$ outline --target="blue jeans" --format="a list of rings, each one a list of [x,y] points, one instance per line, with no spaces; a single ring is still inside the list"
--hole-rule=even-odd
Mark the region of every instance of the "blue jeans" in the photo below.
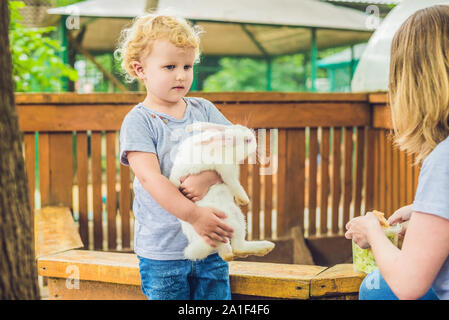
[[[363,281],[360,287],[359,292],[359,300],[398,300],[398,299],[389,287],[379,271],[379,269],[375,269],[375,270],[367,275]],[[439,300],[432,287],[424,296],[418,300]]]
[[[231,300],[228,263],[221,259],[219,255],[215,253],[202,260],[195,261],[185,260],[154,260],[148,259],[138,256],[139,260],[139,268],[141,279],[141,288],[144,294],[151,300]]]

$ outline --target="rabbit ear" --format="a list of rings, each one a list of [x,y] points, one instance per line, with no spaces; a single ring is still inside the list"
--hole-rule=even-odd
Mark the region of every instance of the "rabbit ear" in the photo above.
[[[206,130],[215,130],[224,131],[228,126],[214,123],[204,122],[196,122],[186,126],[186,127],[185,131],[188,132]]]
[[[220,142],[221,143],[225,142],[227,137],[224,133],[225,132],[219,132],[212,134],[208,134],[202,135],[200,139],[196,141],[195,145],[212,145],[212,144]]]

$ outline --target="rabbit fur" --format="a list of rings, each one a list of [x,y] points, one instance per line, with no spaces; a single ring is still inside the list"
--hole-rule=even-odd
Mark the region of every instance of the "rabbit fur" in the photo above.
[[[218,243],[216,249],[223,260],[229,261],[236,257],[246,257],[250,255],[264,256],[274,248],[274,243],[267,241],[246,241],[246,224],[245,219],[238,205],[245,205],[249,203],[249,199],[239,180],[239,164],[256,151],[257,143],[254,133],[246,127],[239,125],[224,125],[202,122],[196,122],[186,127],[186,132],[199,131],[181,142],[173,164],[169,179],[179,189],[181,177],[198,173],[208,170],[215,170],[220,176],[224,183],[213,185],[202,199],[195,204],[202,207],[212,207],[225,213],[227,217],[223,221],[234,229],[233,237],[226,243]],[[204,259],[215,249],[208,244],[197,234],[192,225],[180,219],[183,232],[186,236],[189,242],[184,251],[185,257],[190,260],[197,260]]]

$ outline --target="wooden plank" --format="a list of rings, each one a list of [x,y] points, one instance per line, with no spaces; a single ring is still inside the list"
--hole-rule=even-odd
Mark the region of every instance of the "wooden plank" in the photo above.
[[[403,151],[398,150],[399,156],[399,207],[401,207],[407,205],[407,181],[406,179],[407,161],[405,152]]]
[[[49,104],[108,104],[136,104],[145,98],[146,94],[134,92],[116,93],[85,93],[81,94],[70,92],[63,92],[59,93],[15,93],[16,105]]]
[[[216,104],[217,108],[233,123],[240,123],[252,128],[303,128],[311,126],[315,127],[324,126],[339,126],[354,125],[358,126],[369,125],[370,121],[370,114],[366,105],[362,103],[345,103],[305,102],[303,103],[281,104],[224,104]]]
[[[34,212],[35,204],[34,199],[35,201],[35,174],[36,162],[35,160],[36,156],[35,151],[36,153],[35,142],[35,133],[24,133],[24,138],[25,160],[25,165],[27,177],[28,189],[30,206],[31,212]]]
[[[379,146],[379,164],[378,168],[379,180],[379,195],[378,210],[384,212],[385,212],[386,208],[386,138],[384,130],[378,130]]]
[[[304,226],[304,195],[305,173],[305,129],[290,129],[287,133],[287,174],[288,178],[286,181],[286,209],[288,217],[287,216],[288,221],[287,226],[288,230],[299,225],[302,229]]]
[[[34,220],[34,234],[35,256],[37,258],[77,248],[83,247],[83,245],[69,207],[45,207],[35,211]]]
[[[278,160],[277,183],[277,196],[276,200],[277,210],[277,236],[281,236],[288,235],[288,212],[286,212],[286,186],[287,176],[286,178],[287,170],[287,129],[278,129]]]
[[[356,153],[355,162],[355,177],[354,200],[354,217],[362,215],[361,208],[363,188],[364,186],[363,179],[365,163],[364,159],[365,149],[365,127],[357,127],[356,132],[356,146],[355,155]]]
[[[251,183],[252,181],[251,198],[252,225],[252,239],[256,240],[260,238],[260,212],[261,192],[260,173],[259,175],[260,169],[260,163],[256,160],[254,164],[252,164],[252,176]],[[257,144],[260,140],[260,135],[256,134]],[[256,128],[256,132],[259,130]]]
[[[321,145],[320,152],[321,156],[320,177],[320,188],[321,186],[320,195],[320,234],[322,235],[327,234],[328,228],[327,229],[328,203],[329,185],[330,181],[329,180],[329,134],[330,128],[321,128]]]
[[[138,265],[139,261],[135,254],[119,253],[108,252],[88,250],[71,250],[44,257],[38,259],[38,267],[39,275],[58,278],[68,278],[67,267],[76,268],[80,280],[85,280],[105,282],[119,284],[127,284],[140,286],[140,277]]]
[[[358,293],[361,284],[366,275],[366,273],[354,271],[352,264],[339,264],[327,269],[316,276],[311,280],[310,295],[312,297],[318,297],[338,295],[349,293]]]
[[[39,156],[39,178],[40,186],[39,186],[41,202],[41,208],[50,204],[50,148],[49,133],[39,132],[38,142]]]
[[[333,152],[332,161],[332,220],[332,233],[337,234],[339,226],[338,225],[340,211],[341,191],[341,132],[341,128],[334,127],[333,130],[332,148]]]
[[[329,101],[336,102],[340,101],[363,102],[368,102],[368,95],[363,93],[319,93],[297,92],[191,92],[186,95],[189,96],[202,97],[212,102],[226,102],[230,103],[234,102],[271,101],[279,102],[288,101]],[[145,93],[139,92],[107,93],[85,93],[81,94],[68,92],[64,93],[15,93],[15,97],[16,105],[43,104],[121,104],[134,105],[141,101],[145,98]],[[385,103],[385,101],[373,101],[375,103]]]
[[[349,222],[350,218],[350,207],[352,199],[352,174],[353,152],[353,127],[346,127],[344,133],[344,176],[343,199],[343,228]]]
[[[122,248],[130,248],[130,206],[131,202],[130,189],[130,170],[128,166],[120,165],[120,208],[121,228]]]
[[[229,271],[231,287],[231,292],[236,293],[257,296],[280,298],[308,299],[310,293],[309,289],[311,281],[314,277],[326,269],[326,267],[316,266],[310,265],[282,264],[255,262],[249,262],[233,261],[229,263]]]
[[[251,128],[299,128],[325,126],[364,126],[370,124],[370,111],[368,105],[364,103],[336,102],[300,102],[287,104],[269,103],[227,104],[217,104],[217,108],[233,123],[242,123]],[[78,105],[26,105],[18,106],[19,118],[19,126],[22,131],[82,131],[119,130],[124,116],[131,110],[132,106],[126,105],[99,104],[93,105],[82,104]]]
[[[144,295],[140,286],[134,285],[128,285],[102,282],[98,281],[93,281],[81,280],[75,284],[73,280],[68,283],[68,279],[58,278],[49,278],[48,285],[49,299],[52,300],[147,300],[147,297]],[[73,272],[77,269],[67,269],[71,272]]]
[[[308,187],[308,202],[309,220],[309,224],[308,235],[310,236],[316,234],[316,230],[317,198],[317,166],[318,144],[318,128],[311,127],[309,133],[310,131],[309,146],[309,158]]]
[[[393,126],[391,116],[391,112],[389,106],[383,105],[373,105],[372,121],[372,125],[374,128],[385,129],[393,129]]]
[[[232,294],[239,294],[277,298],[309,299],[310,295],[310,284],[315,277],[328,268],[326,267],[311,265],[283,264],[238,261],[230,261],[229,268],[231,290]],[[67,270],[76,270],[79,281],[95,281],[103,283],[132,285],[140,286],[140,278],[137,255],[133,254],[105,252],[84,250],[71,250],[38,259],[38,267],[39,275],[54,278],[68,278]]]
[[[91,164],[92,180],[93,202],[93,216],[94,244],[94,249],[99,250],[103,249],[103,224],[102,213],[103,209],[102,202],[102,167],[101,163],[102,159],[101,152],[101,143],[102,133],[98,131],[93,131],[91,134]]]
[[[384,92],[380,93],[372,93],[368,94],[368,99],[370,103],[375,104],[387,104],[388,102],[388,94],[387,92]]]
[[[66,206],[71,208],[73,205],[72,195],[73,191],[73,132],[55,132],[50,134],[49,138],[50,148],[50,198],[49,200],[51,205]]]
[[[264,171],[263,180],[264,178],[264,238],[267,239],[272,238],[272,219],[273,197],[273,170],[268,171]],[[266,130],[265,133],[265,145],[266,149],[265,154],[268,160],[266,166],[273,168],[275,166],[274,161],[274,130]]]
[[[392,166],[392,151],[393,153],[391,141],[387,131],[384,132],[385,138],[385,208],[384,212],[386,216],[390,216],[392,209],[392,173],[393,175]]]
[[[365,210],[369,211],[374,209],[374,204],[377,204],[377,183],[378,175],[376,174],[377,166],[377,157],[379,153],[377,148],[378,146],[378,139],[376,134],[376,130],[368,127],[367,130],[366,156],[365,167],[364,167],[366,179],[365,198]]]
[[[19,126],[21,131],[84,131],[91,130],[95,131],[108,130],[119,130],[124,117],[133,107],[129,105],[114,105],[110,104],[106,105],[96,104],[94,105],[84,104],[82,105],[28,105],[18,107],[19,119]]]
[[[77,169],[78,189],[79,205],[78,203],[79,213],[79,232],[82,240],[84,244],[84,248],[87,249],[89,248],[88,216],[88,153],[87,132],[76,132],[77,150]]]
[[[116,137],[116,131],[107,131],[106,134],[106,156],[107,194],[106,203],[108,222],[107,221],[108,239],[108,249],[116,249],[117,245],[116,224],[117,207],[116,190],[116,153],[115,149]]]
[[[392,146],[392,177],[391,175],[392,181],[392,209],[390,212],[390,216],[395,210],[399,209],[400,197],[400,186],[399,181],[400,177],[399,170],[399,151],[396,146],[395,147],[393,143]]]
[[[298,217],[293,217],[294,219],[291,225],[296,226],[299,224],[303,233],[304,228],[304,224],[305,198],[305,162],[306,154],[305,133],[305,129],[303,128],[297,130],[297,136],[298,146],[297,144],[298,152],[298,156],[297,160],[298,172],[297,178],[298,183],[296,187],[297,203],[297,207]]]

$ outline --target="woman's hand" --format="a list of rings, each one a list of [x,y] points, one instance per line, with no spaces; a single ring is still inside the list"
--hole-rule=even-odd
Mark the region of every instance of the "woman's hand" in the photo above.
[[[391,215],[387,221],[388,221],[389,225],[394,225],[398,223],[402,223],[402,227],[401,231],[399,235],[399,239],[403,239],[405,235],[408,223],[409,219],[410,220],[412,212],[412,205],[408,205],[403,207],[402,207],[394,212],[392,216]]]
[[[217,172],[212,170],[207,170],[209,171],[204,171],[198,174],[185,176],[180,179],[181,183],[179,190],[189,199],[196,202],[202,199],[207,193],[210,187],[215,184],[223,182]]]
[[[373,213],[369,212],[364,216],[356,217],[347,223],[346,226],[347,231],[344,236],[348,239],[352,239],[357,245],[363,249],[366,249],[370,247],[370,239],[373,234],[380,231],[383,235],[383,232],[378,219]]]

